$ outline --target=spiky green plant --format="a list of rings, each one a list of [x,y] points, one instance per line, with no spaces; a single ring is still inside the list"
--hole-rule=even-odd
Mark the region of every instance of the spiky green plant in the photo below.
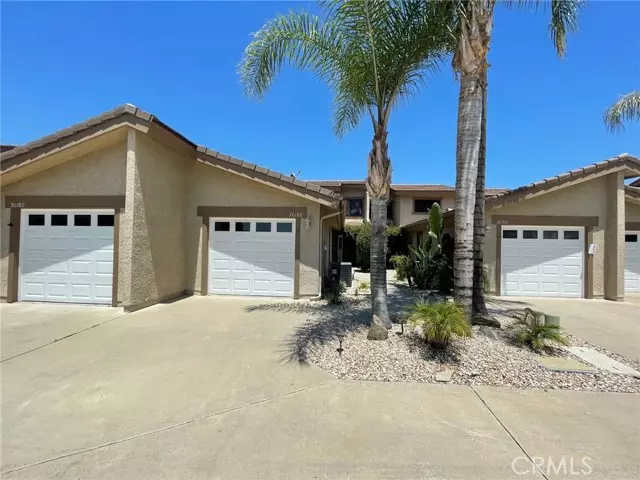
[[[407,321],[415,327],[420,327],[427,342],[438,348],[444,348],[449,345],[454,336],[458,336],[464,338],[471,336],[471,328],[469,324],[465,319],[464,310],[457,302],[446,302],[429,303],[421,300],[412,305],[407,311]]]
[[[407,255],[402,255],[398,254],[390,257],[390,263],[394,266],[396,279],[400,281],[408,280],[410,284],[411,280],[409,274],[412,262],[411,258]]]
[[[554,344],[561,345],[568,345],[568,339],[564,333],[563,329],[557,325],[549,325],[545,324],[545,315],[541,312],[537,312],[527,308],[522,316],[508,327],[514,334],[514,339],[517,344],[523,346],[527,346],[537,352],[544,351]]]

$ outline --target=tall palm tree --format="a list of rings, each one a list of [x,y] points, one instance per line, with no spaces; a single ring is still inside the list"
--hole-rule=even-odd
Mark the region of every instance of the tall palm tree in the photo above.
[[[479,171],[478,164],[482,134],[483,98],[485,94],[488,63],[487,58],[490,44],[496,0],[459,0],[455,2],[457,10],[455,25],[457,44],[452,64],[460,79],[460,90],[459,94],[456,157],[455,241],[454,268],[454,292],[465,308],[468,318],[472,319],[474,274],[481,275],[482,269],[474,268],[474,250],[481,254],[484,237],[484,200],[482,195],[476,200],[476,187],[479,175],[484,180],[484,165]],[[548,2],[520,1],[515,0],[507,3],[515,6],[550,5],[551,17],[549,28],[557,53],[561,57],[565,54],[566,34],[577,27],[578,9],[583,0],[552,0]],[[482,312],[484,301],[482,290],[476,292],[477,306]],[[475,216],[482,216],[475,222]],[[481,227],[474,229],[474,223]],[[483,285],[478,280],[475,285]]]
[[[386,220],[392,169],[388,151],[387,134],[391,113],[400,101],[410,98],[425,81],[428,74],[435,71],[452,47],[452,37],[449,31],[451,9],[438,2],[410,1],[349,0],[321,2],[322,16],[299,13],[280,15],[269,21],[257,32],[245,51],[239,70],[246,94],[261,99],[269,88],[285,62],[298,69],[311,71],[328,83],[334,94],[334,110],[333,121],[335,133],[339,137],[358,125],[362,117],[370,119],[373,135],[368,160],[367,190],[371,198],[371,218],[372,228],[371,261],[372,320],[368,339],[386,339],[391,326],[387,306],[386,263]]]
[[[634,91],[623,96],[613,105],[606,110],[604,117],[604,122],[608,129],[613,132],[624,129],[624,122],[640,121],[640,91]]]

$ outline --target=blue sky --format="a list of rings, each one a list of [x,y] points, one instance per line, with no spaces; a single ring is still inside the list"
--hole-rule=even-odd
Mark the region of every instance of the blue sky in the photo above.
[[[1,11],[0,139],[5,143],[24,143],[127,102],[153,113],[192,140],[228,154],[286,173],[301,170],[303,179],[363,179],[366,174],[366,160],[371,138],[371,127],[367,122],[338,142],[331,129],[331,92],[310,74],[285,69],[261,104],[243,96],[236,68],[251,34],[276,13],[293,9],[313,8],[313,4],[268,2],[152,3],[60,3],[2,2]],[[629,126],[623,134],[611,135],[602,126],[602,112],[622,94],[640,88],[640,38],[637,32],[640,2],[599,2],[589,2],[582,14],[580,32],[570,38],[566,59],[557,59],[547,32],[548,12],[531,13],[497,8],[491,53],[488,134],[488,186],[514,187],[625,152],[640,155],[640,125]],[[456,114],[458,86],[447,63],[414,100],[398,108],[390,124],[389,139],[395,183],[455,183]]]

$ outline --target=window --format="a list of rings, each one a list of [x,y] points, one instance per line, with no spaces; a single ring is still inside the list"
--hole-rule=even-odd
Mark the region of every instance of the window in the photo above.
[[[44,226],[45,224],[45,215],[43,214],[29,214],[28,218],[28,222],[29,226]]]
[[[364,199],[360,198],[355,199],[347,199],[347,216],[352,217],[364,217],[364,212],[363,208],[364,204]]]
[[[67,220],[68,218],[66,214],[52,214],[51,217],[51,225],[54,226],[67,226]]]
[[[394,206],[393,201],[389,201],[387,204],[387,219],[389,220],[393,220],[394,216],[393,212],[394,210]]]
[[[214,225],[214,231],[230,231],[230,222],[220,222],[216,221]]]
[[[625,242],[632,243],[637,243],[638,241],[638,235],[636,234],[625,234]]]
[[[566,230],[568,231],[564,231],[564,240],[578,240],[579,238],[579,233],[578,231],[570,230]]]
[[[250,222],[235,222],[235,231],[238,232],[250,232],[250,228],[251,224]]]
[[[256,232],[271,232],[271,223],[269,222],[257,222],[256,225]]]
[[[91,226],[91,215],[89,214],[75,214],[74,217],[74,226]]]
[[[537,239],[538,237],[538,231],[536,230],[523,230],[523,239]]]
[[[114,215],[106,214],[100,214],[99,216],[98,214],[97,225],[100,227],[113,227],[114,225]]]
[[[516,230],[503,230],[502,234],[502,238],[507,239],[517,239],[518,237],[518,231]]]
[[[414,213],[428,213],[434,203],[440,203],[440,200],[420,199],[414,199]]]
[[[278,222],[276,231],[279,233],[288,233],[292,232],[292,223],[288,222]]]
[[[543,239],[547,240],[551,239],[556,240],[559,238],[559,234],[557,230],[544,230],[543,233]]]

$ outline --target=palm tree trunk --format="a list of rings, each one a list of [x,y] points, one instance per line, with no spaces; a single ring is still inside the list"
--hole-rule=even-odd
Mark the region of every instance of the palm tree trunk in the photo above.
[[[488,312],[486,306],[484,295],[484,275],[483,252],[484,242],[486,230],[485,219],[485,188],[486,166],[486,137],[487,93],[488,89],[487,80],[487,72],[485,68],[483,75],[483,82],[484,86],[482,96],[481,134],[478,161],[476,185],[476,193],[474,215],[473,250],[474,256],[473,287],[472,315],[486,315]]]
[[[387,237],[386,233],[387,215],[387,204],[389,197],[391,175],[390,160],[388,156],[387,133],[383,125],[376,125],[372,148],[369,157],[369,169],[367,183],[367,187],[371,200],[371,221],[372,227],[370,269],[371,277],[372,320],[367,338],[374,340],[388,339],[388,330],[391,326],[387,305],[386,252]]]
[[[456,160],[456,176],[454,262],[454,294],[465,309],[468,319],[471,320],[474,259],[473,251],[474,229],[474,217],[476,185],[478,166],[478,155],[480,146],[482,107],[482,90],[478,76],[463,74],[461,76],[458,112]]]

